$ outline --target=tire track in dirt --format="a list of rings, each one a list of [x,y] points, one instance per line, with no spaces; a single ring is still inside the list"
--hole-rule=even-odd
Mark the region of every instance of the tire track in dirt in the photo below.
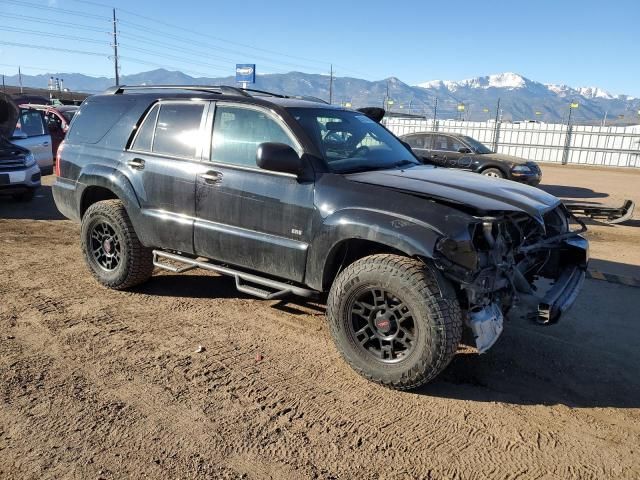
[[[611,430],[595,413],[590,423],[580,410],[476,402],[395,392],[367,383],[344,365],[333,347],[321,316],[311,309],[294,305],[299,314],[274,309],[274,304],[233,295],[225,281],[210,279],[226,298],[206,297],[208,278],[203,278],[195,297],[177,298],[164,294],[107,291],[93,284],[73,246],[56,260],[48,259],[42,264],[43,279],[20,275],[20,258],[30,251],[14,251],[10,282],[0,278],[0,291],[9,294],[0,311],[0,326],[9,325],[17,338],[12,342],[0,341],[0,378],[8,380],[2,398],[0,429],[6,433],[9,424],[13,440],[0,439],[13,460],[32,443],[32,450],[48,451],[56,441],[68,449],[39,464],[28,476],[55,477],[61,468],[94,457],[94,463],[74,471],[95,476],[99,462],[107,478],[138,471],[157,477],[217,476],[230,478],[242,471],[253,477],[294,478],[416,478],[633,478],[638,464],[628,448],[638,441],[637,431],[621,438],[625,445],[610,443]],[[16,431],[18,424],[38,433],[31,439]],[[38,293],[26,302],[27,291],[36,287]],[[192,353],[199,343],[207,348],[203,353]],[[172,280],[177,286],[187,276],[176,276]],[[0,474],[7,465],[0,459]]]

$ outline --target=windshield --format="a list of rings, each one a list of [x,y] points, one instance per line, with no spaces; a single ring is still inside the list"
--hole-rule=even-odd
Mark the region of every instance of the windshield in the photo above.
[[[401,167],[410,167],[421,164],[406,147],[395,137],[383,127],[368,117],[358,112],[326,109],[292,108],[288,110],[305,130],[321,152],[330,170],[337,173],[345,173]]]
[[[469,136],[464,136],[462,137],[465,141],[476,153],[481,154],[485,154],[494,153],[490,149],[483,144]]]

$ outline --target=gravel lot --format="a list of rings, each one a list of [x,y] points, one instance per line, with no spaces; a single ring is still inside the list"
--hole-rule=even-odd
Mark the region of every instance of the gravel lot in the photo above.
[[[440,379],[414,393],[394,392],[364,381],[340,360],[326,329],[322,305],[254,300],[235,291],[232,280],[202,272],[174,275],[158,272],[148,284],[129,292],[108,291],[95,284],[85,267],[79,250],[79,227],[58,215],[47,186],[31,205],[0,198],[0,479],[220,478],[281,479],[318,478],[424,478],[567,479],[639,478],[640,474],[640,289],[589,279],[575,307],[558,325],[546,328],[511,320],[498,344],[483,357],[463,348]],[[640,205],[640,172],[544,166],[544,188],[562,197],[614,204],[634,195]],[[640,221],[637,216],[625,226],[591,225],[593,267],[603,271],[640,277]]]

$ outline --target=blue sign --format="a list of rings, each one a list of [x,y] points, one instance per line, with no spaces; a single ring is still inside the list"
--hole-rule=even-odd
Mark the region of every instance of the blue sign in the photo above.
[[[255,79],[256,74],[255,72],[256,68],[256,64],[236,64],[236,82],[243,83],[248,83],[255,84]]]

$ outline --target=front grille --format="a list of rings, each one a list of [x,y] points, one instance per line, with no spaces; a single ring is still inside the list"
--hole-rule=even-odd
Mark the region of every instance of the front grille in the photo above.
[[[4,160],[0,160],[0,171],[9,171],[22,170],[25,168],[25,164],[24,159],[8,159]]]

